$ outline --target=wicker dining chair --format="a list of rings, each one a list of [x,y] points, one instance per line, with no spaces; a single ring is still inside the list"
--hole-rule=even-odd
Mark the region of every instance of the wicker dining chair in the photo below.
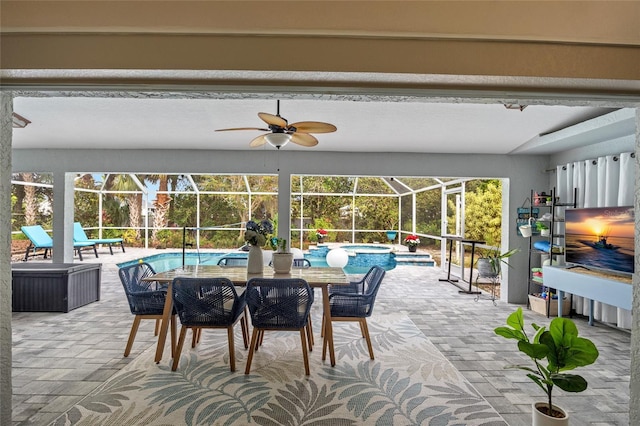
[[[294,258],[293,261],[293,267],[296,268],[307,268],[311,267],[311,263],[308,259],[304,258]]]
[[[368,329],[366,318],[371,316],[378,290],[386,272],[381,266],[373,266],[361,280],[352,283],[348,286],[335,286],[331,288],[329,296],[329,302],[332,322],[345,321],[354,321],[359,323],[362,336],[366,341],[370,357],[373,361],[374,355],[371,340]],[[327,344],[326,339],[323,344],[323,357],[326,352]],[[322,329],[324,332],[325,319],[323,315]]]
[[[135,315],[124,354],[125,358],[129,355],[141,320],[146,319],[151,319],[156,320],[155,335],[158,335],[160,322],[162,318],[167,294],[167,290],[160,287],[157,283],[150,281],[143,281],[142,279],[154,275],[155,271],[151,265],[145,262],[141,262],[125,267],[119,269],[119,277],[122,283],[129,305],[131,313]],[[176,340],[175,308],[171,316],[171,348],[173,356]]]
[[[172,286],[174,305],[181,322],[181,330],[172,366],[172,372],[177,369],[185,339],[187,330],[191,328],[194,334],[194,343],[199,340],[199,336],[203,329],[227,329],[230,369],[233,373],[236,369],[234,327],[240,320],[245,349],[248,348],[248,325],[245,299],[237,294],[234,284],[228,278],[182,278],[178,277],[173,280]]]
[[[218,266],[237,267],[243,266],[247,266],[248,262],[248,258],[246,257],[241,257],[227,256],[227,257],[220,258],[218,262]]]
[[[253,325],[253,332],[246,365],[245,374],[249,374],[253,357],[262,341],[265,330],[278,330],[299,331],[301,340],[305,372],[306,376],[310,374],[307,345],[307,333],[311,306],[313,301],[312,290],[305,280],[297,278],[272,279],[268,278],[252,278],[248,281],[245,293],[245,297]]]

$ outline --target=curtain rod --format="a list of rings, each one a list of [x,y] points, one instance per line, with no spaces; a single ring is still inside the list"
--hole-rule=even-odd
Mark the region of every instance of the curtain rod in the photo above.
[[[557,170],[554,168],[552,169],[545,169],[545,172],[554,172]],[[618,156],[614,156],[613,159],[613,161],[619,161],[619,157]],[[592,159],[594,160],[591,160],[592,164],[595,165],[597,164],[597,160],[596,159]],[[630,155],[631,158],[635,158],[635,152],[630,153]],[[565,164],[563,167],[562,165],[562,170],[566,170],[567,168],[567,166]],[[589,160],[584,160],[587,161]],[[573,163],[572,166],[573,168]]]

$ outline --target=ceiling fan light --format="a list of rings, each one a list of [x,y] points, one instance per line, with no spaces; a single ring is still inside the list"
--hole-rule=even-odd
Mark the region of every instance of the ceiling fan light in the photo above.
[[[287,144],[291,139],[291,135],[286,133],[271,133],[264,136],[267,142],[278,149]]]

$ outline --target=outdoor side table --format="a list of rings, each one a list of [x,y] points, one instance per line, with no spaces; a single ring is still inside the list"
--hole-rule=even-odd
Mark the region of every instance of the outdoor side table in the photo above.
[[[459,293],[472,294],[478,294],[479,291],[472,291],[473,277],[473,269],[475,250],[476,244],[484,244],[486,241],[467,239],[459,236],[449,235],[441,235],[441,238],[447,239],[449,242],[449,254],[447,278],[438,279],[441,281],[445,281],[453,284],[460,288]],[[453,243],[455,241],[461,242],[463,244],[471,244],[471,263],[468,283],[469,283],[468,289],[464,289],[458,285],[459,280],[451,277],[451,271]],[[461,275],[460,280],[464,281],[464,258],[461,264]]]

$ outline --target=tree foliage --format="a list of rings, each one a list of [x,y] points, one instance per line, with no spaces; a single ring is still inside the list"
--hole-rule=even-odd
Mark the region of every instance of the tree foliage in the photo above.
[[[467,238],[486,241],[487,245],[496,246],[500,246],[501,242],[502,210],[502,186],[499,180],[484,181],[474,184],[479,181],[474,181],[471,185],[467,185],[467,191],[465,195],[465,235]]]

